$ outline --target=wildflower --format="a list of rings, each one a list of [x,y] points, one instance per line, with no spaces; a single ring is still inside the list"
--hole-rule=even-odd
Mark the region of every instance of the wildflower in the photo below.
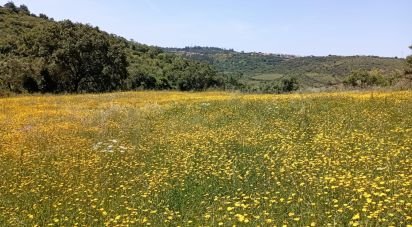
[[[355,214],[352,218],[352,220],[356,220],[360,219],[360,214],[359,213]]]

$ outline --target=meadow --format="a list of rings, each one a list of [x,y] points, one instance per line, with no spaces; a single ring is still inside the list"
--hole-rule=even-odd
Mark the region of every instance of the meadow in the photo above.
[[[145,91],[104,94],[27,96],[0,98],[0,226],[228,226],[412,226],[412,91],[386,92],[353,92],[306,94],[261,95],[215,92],[194,93]]]

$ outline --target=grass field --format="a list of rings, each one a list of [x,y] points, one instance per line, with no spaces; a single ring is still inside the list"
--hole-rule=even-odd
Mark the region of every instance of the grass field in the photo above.
[[[35,96],[0,99],[0,226],[114,226],[141,225],[164,226],[283,226],[348,226],[406,226],[412,223],[412,92],[385,92],[272,95],[249,95],[230,93],[129,92],[97,95]]]

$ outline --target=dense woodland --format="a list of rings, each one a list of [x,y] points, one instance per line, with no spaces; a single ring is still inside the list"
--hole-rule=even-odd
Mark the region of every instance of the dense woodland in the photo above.
[[[337,56],[315,57],[316,56],[300,57],[292,55],[238,52],[233,50],[209,47],[161,48],[142,44],[102,31],[97,27],[86,24],[74,23],[68,20],[58,22],[44,14],[35,15],[24,5],[17,6],[10,2],[0,8],[0,81],[0,92],[24,93],[26,92],[63,93],[102,92],[124,90],[153,89],[175,89],[183,91],[213,89],[230,89],[260,92],[287,92],[306,87],[323,87],[341,85],[353,87],[390,86],[405,78],[404,71],[408,73],[412,72],[410,64],[405,71],[405,59],[385,58],[373,56],[357,56],[347,57]],[[411,63],[411,57],[407,57],[407,62]]]
[[[68,20],[57,22],[43,14],[38,16],[31,14],[28,8],[23,5],[19,7],[10,2],[0,9],[0,28],[2,32],[0,36],[0,89],[17,93],[26,92],[45,92],[56,93],[67,92],[71,93],[86,92],[101,92],[121,90],[152,89],[202,90],[210,88],[218,88],[224,86],[226,81],[224,77],[218,74],[216,70],[208,64],[186,59],[180,56],[164,52],[162,49],[141,44],[102,31],[97,27],[72,22]]]

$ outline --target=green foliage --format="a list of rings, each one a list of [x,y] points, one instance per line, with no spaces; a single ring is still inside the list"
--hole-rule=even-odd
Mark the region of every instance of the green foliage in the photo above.
[[[348,85],[356,87],[363,87],[361,88],[372,86],[387,86],[391,84],[391,81],[383,76],[382,72],[376,69],[370,71],[362,70],[353,71],[351,75],[343,82],[347,85]]]
[[[408,56],[406,59],[406,63],[405,74],[408,75],[412,74],[412,55]],[[412,46],[408,47],[412,50]]]
[[[386,75],[391,75],[401,72],[403,65],[403,59],[387,58],[372,56],[349,56],[347,57],[330,55],[325,57],[317,57],[313,56],[301,57],[290,55],[271,54],[259,53],[247,53],[209,47],[187,47],[182,49],[174,48],[166,48],[167,51],[179,54],[187,58],[209,63],[215,66],[218,71],[227,75],[243,74],[242,79],[248,83],[260,83],[264,88],[268,81],[280,82],[284,79],[296,78],[301,87],[321,87],[335,85],[341,83],[354,70],[368,70],[379,69]]]
[[[4,6],[5,9],[15,12],[18,12],[18,8],[17,7],[14,3],[15,2],[7,2]]]
[[[19,6],[18,11],[24,14],[25,14],[29,15],[30,13],[30,12],[27,6],[23,4]]]
[[[47,20],[50,18],[46,15],[41,13],[39,14],[39,18],[46,19]]]
[[[21,37],[15,37],[7,42],[6,48],[1,49],[4,59],[2,66],[7,70],[3,74],[3,84],[5,83],[10,90],[35,92],[39,90],[43,92],[99,92],[117,90],[121,88],[122,81],[127,78],[127,65],[126,56],[121,47],[117,44],[115,40],[101,32],[97,29],[87,25],[77,24],[67,21],[62,21],[64,22],[47,24],[25,31]],[[39,89],[35,89],[36,82]]]
[[[37,80],[32,76],[35,74],[35,70],[33,69],[33,65],[30,59],[25,59],[25,61],[21,61],[21,59],[14,57],[10,57],[0,62],[0,75],[2,75],[0,78],[0,88],[4,88],[1,90],[8,90],[12,92],[18,93],[22,93],[26,90],[34,91],[38,90],[38,86],[32,85],[31,83]],[[27,82],[30,81],[30,84]]]
[[[128,57],[130,64],[128,68],[129,74],[130,75],[127,81],[127,89],[136,89],[140,88],[145,89],[167,89],[190,90],[202,90],[214,87],[223,87],[225,82],[225,77],[217,74],[216,70],[212,68],[209,64],[186,59],[174,54],[166,53],[161,49],[157,47],[152,47],[133,42],[128,42],[129,48],[127,49],[128,53]]]
[[[9,1],[11,2],[7,2],[4,6],[4,8],[15,13],[20,13],[28,15],[30,15],[30,12],[27,6],[23,4],[18,7],[13,3],[15,2]]]
[[[165,48],[166,51],[178,54],[190,59],[208,63],[214,65],[219,72],[232,75],[243,74],[247,76],[271,71],[274,67],[282,61],[293,56],[285,55],[268,54],[258,53],[241,53],[237,52],[232,49],[227,50],[213,47],[199,47],[186,47],[181,49],[175,48]]]
[[[294,78],[287,79],[283,79],[282,82],[282,86],[281,88],[283,92],[288,92],[295,91],[299,88],[298,84],[297,79],[293,77]]]
[[[80,24],[69,21],[55,22],[42,13],[37,17],[29,14],[28,8],[23,5],[18,8],[12,3],[7,3],[4,9],[0,9],[0,14],[5,15],[0,18],[0,67],[0,89],[15,92],[101,92],[119,90],[154,89],[202,90],[214,87],[224,87],[227,77],[217,73],[209,64],[186,59],[178,55],[166,53],[160,48],[145,45],[103,32],[89,25]],[[27,13],[19,13],[23,11]]]

